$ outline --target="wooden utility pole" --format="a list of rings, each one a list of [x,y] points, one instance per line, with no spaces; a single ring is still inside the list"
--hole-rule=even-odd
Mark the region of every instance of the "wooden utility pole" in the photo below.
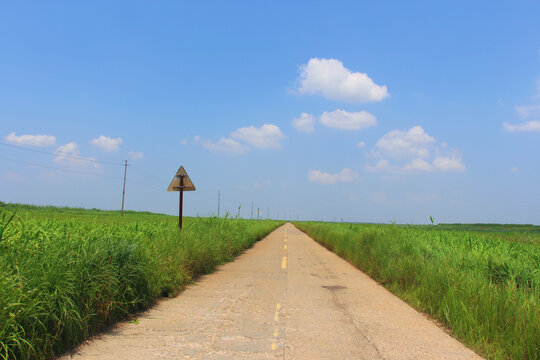
[[[217,213],[217,217],[220,218],[220,191],[218,191],[218,204]]]
[[[127,160],[125,160],[124,169],[124,177],[123,188],[122,203],[121,212],[121,216],[123,216],[124,210],[125,191],[126,181],[127,167],[128,165]]]

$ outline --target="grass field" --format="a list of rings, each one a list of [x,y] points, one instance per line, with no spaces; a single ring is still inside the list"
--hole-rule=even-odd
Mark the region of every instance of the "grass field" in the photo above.
[[[99,330],[150,305],[159,297],[175,294],[198,275],[210,272],[219,264],[229,261],[279,225],[278,221],[253,221],[236,219],[186,218],[181,233],[177,228],[177,218],[159,214],[126,212],[124,217],[120,217],[118,212],[64,208],[24,206],[0,203],[0,359],[45,359],[71,348]]]
[[[431,315],[452,331],[457,338],[489,359],[539,359],[540,343],[540,257],[539,234],[510,232],[450,231],[427,226],[406,226],[297,222],[296,225],[326,247],[352,263],[416,308]]]

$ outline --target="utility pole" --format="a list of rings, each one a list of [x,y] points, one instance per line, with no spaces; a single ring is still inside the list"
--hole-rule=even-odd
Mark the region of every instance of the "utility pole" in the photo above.
[[[121,212],[121,216],[123,216],[124,210],[124,206],[125,192],[126,180],[127,168],[128,164],[126,159],[125,161],[124,168],[124,177],[123,188],[122,203]]]
[[[217,217],[220,218],[220,191],[218,191],[218,206],[217,213]]]
[[[253,200],[251,203],[251,219],[253,219]]]
[[[277,211],[277,220],[281,219],[279,217],[279,208]]]
[[[257,208],[257,219],[260,220],[260,208]]]
[[[270,219],[269,212],[269,208],[267,208],[267,219]]]

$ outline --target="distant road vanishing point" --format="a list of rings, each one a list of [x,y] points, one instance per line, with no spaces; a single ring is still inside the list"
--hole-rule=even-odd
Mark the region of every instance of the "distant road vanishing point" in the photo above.
[[[478,355],[453,338],[426,317],[415,310],[357,269],[320,245],[289,223],[276,230],[232,262],[221,266],[215,273],[203,277],[175,298],[163,300],[134,321],[119,324],[107,333],[100,335],[60,359],[70,359],[310,359],[482,359]]]

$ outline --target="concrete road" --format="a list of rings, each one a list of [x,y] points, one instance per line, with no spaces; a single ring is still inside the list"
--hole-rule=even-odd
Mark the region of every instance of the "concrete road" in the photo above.
[[[175,298],[161,301],[137,320],[120,324],[109,332],[94,339],[62,359],[332,359],[482,359],[423,316],[353,266],[327,250],[290,224],[285,224],[231,263],[224,265],[215,273],[203,277]]]

